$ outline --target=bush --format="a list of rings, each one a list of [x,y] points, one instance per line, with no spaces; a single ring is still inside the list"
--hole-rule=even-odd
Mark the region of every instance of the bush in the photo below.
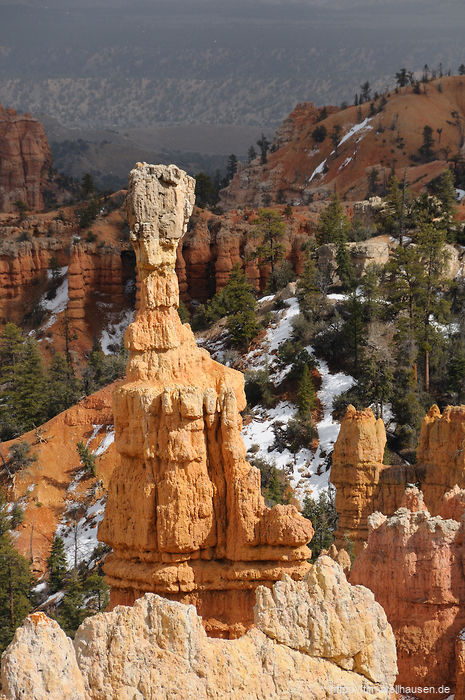
[[[326,139],[327,135],[327,130],[325,126],[323,125],[319,125],[313,130],[312,135],[313,140],[318,143],[322,143]]]
[[[286,440],[292,453],[296,453],[303,448],[309,449],[312,442],[318,435],[318,434],[310,415],[298,416],[290,420],[287,425],[285,431]]]
[[[84,468],[91,476],[95,476],[96,472],[96,468],[95,463],[96,458],[82,441],[77,442],[77,451],[78,453]]]
[[[20,470],[28,467],[38,459],[37,454],[31,454],[31,445],[25,440],[13,444],[8,453],[8,460],[7,462],[10,473],[15,473]]]
[[[273,293],[281,289],[283,289],[291,282],[295,281],[296,277],[295,273],[289,261],[286,260],[278,264],[273,273],[270,274],[267,283],[267,290]]]
[[[270,380],[268,370],[258,370],[254,371],[249,371],[245,373],[245,393],[249,406],[254,406],[258,404],[268,407],[272,405],[274,400],[273,391],[273,386]]]
[[[261,491],[267,505],[271,507],[277,504],[288,504],[293,497],[293,491],[285,471],[277,468],[274,462],[268,462],[261,458],[256,458],[250,461],[252,465],[259,469],[261,476]]]
[[[332,493],[328,494],[326,491],[322,491],[317,499],[314,499],[310,496],[305,496],[303,504],[302,515],[311,521],[315,532],[313,539],[311,540],[312,556],[312,561],[316,560],[322,550],[329,548],[333,542],[334,538],[334,533],[337,526],[338,515],[336,510]]]

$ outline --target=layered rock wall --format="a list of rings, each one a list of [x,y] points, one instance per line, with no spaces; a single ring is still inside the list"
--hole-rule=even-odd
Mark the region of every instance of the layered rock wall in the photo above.
[[[68,275],[69,284],[68,288],[69,300],[67,306],[69,319],[72,324],[74,330],[87,336],[99,328],[99,319],[103,317],[105,309],[111,307],[113,312],[121,310],[124,304],[124,292],[125,274],[120,250],[113,246],[103,246],[99,248],[94,244],[80,243],[72,246]]]
[[[350,577],[351,583],[369,587],[385,611],[396,637],[399,673],[397,681],[402,686],[417,687],[434,686],[437,698],[450,694],[438,692],[441,686],[453,686],[457,680],[457,700],[465,698],[459,691],[463,684],[463,645],[458,637],[465,626],[464,522],[430,515],[424,506],[421,493],[411,488],[402,507],[390,518],[377,512],[368,517],[369,533],[367,546],[355,560]],[[451,507],[450,499],[463,502],[464,493],[449,494],[447,508]]]
[[[267,509],[261,496],[259,471],[246,462],[239,411],[245,407],[244,380],[240,373],[214,362],[206,350],[198,348],[189,326],[180,322],[177,310],[179,293],[175,267],[177,245],[186,228],[193,204],[194,181],[175,167],[140,165],[131,172],[127,199],[132,241],[135,249],[140,283],[140,311],[125,335],[130,354],[126,382],[114,395],[114,409],[117,449],[121,456],[121,465],[115,469],[110,485],[106,513],[98,535],[114,549],[104,566],[111,589],[111,604],[130,603],[147,591],[158,592],[175,600],[195,604],[207,627],[214,635],[237,635],[252,623],[254,591],[258,584],[270,585],[286,572],[300,579],[309,568],[307,544],[314,534],[310,522],[300,516],[293,505]]]
[[[296,583],[287,576],[270,590],[258,588],[255,610],[255,627],[238,640],[230,641],[208,638],[194,607],[179,604],[148,593],[130,608],[121,606],[87,619],[78,630],[75,639],[75,656],[70,641],[53,621],[46,619],[37,624],[33,615],[18,630],[2,661],[2,682],[6,698],[33,697],[37,700],[52,698],[63,700],[114,700],[124,698],[143,698],[147,700],[171,700],[189,698],[237,698],[241,700],[335,700],[347,692],[360,700],[384,700],[396,674],[396,659],[394,638],[384,612],[366,588],[349,586],[339,566],[328,557],[321,557],[302,581]]]
[[[18,115],[13,109],[4,109],[0,104],[0,212],[16,211],[15,202],[19,200],[23,202],[31,209],[40,210],[43,206],[42,188],[47,181],[48,171],[52,164],[52,158],[46,135],[42,125],[28,114]]]

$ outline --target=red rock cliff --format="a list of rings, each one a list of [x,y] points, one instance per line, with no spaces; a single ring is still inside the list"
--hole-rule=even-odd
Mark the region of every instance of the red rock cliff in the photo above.
[[[28,115],[18,115],[13,109],[5,109],[0,106],[0,211],[15,211],[14,201],[20,200],[27,204],[29,208],[37,210],[43,208],[42,188],[47,179],[47,172],[52,163],[51,153],[45,132],[40,122]]]
[[[153,166],[141,164],[131,172],[127,202],[131,236],[136,254],[141,293],[139,314],[125,335],[130,354],[126,382],[114,395],[116,447],[122,458],[110,481],[107,510],[98,535],[114,549],[104,566],[111,589],[111,604],[130,603],[147,591],[157,592],[174,600],[195,604],[209,631],[217,635],[234,636],[253,623],[254,590],[260,584],[270,585],[286,572],[299,580],[309,568],[307,544],[313,535],[311,523],[300,516],[294,506],[267,508],[261,495],[259,471],[246,462],[239,411],[245,407],[244,382],[242,374],[213,361],[206,350],[198,348],[189,326],[180,322],[177,310],[179,291],[175,272],[176,250],[191,214],[194,195],[194,181],[174,166]]]

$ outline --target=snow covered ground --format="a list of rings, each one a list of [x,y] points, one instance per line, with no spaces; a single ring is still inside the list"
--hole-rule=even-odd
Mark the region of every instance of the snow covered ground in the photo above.
[[[282,423],[284,427],[296,413],[297,407],[289,401],[281,402],[272,410],[257,406],[252,412],[252,419],[243,429],[244,441],[248,450],[255,446],[253,450],[254,456],[273,462],[279,467],[287,470],[292,484],[300,498],[311,490],[316,496],[320,491],[328,488],[329,480],[329,472],[325,470],[327,459],[338,436],[340,424],[332,419],[333,403],[336,396],[350,388],[354,382],[353,378],[342,373],[332,374],[324,360],[318,358],[317,363],[321,378],[321,386],[318,395],[322,405],[323,415],[322,419],[317,425],[319,444],[314,454],[305,447],[294,455],[288,448],[281,452],[271,449],[274,439],[273,424]],[[274,353],[280,345],[292,336],[292,320],[300,313],[298,300],[294,297],[285,302],[287,308],[276,313],[276,320],[270,325],[260,347],[250,352],[246,357],[247,368],[256,370],[268,368],[272,382],[277,386],[281,383],[291,368],[281,369],[276,365]],[[306,349],[313,356],[313,348],[309,345]],[[270,300],[270,297],[265,297],[261,302]]]
[[[110,317],[108,324],[103,330],[101,334],[100,341],[102,349],[105,354],[111,354],[113,345],[119,347],[123,338],[125,332],[129,324],[133,322],[135,315],[134,309],[127,309],[121,314],[113,314],[113,317]]]
[[[66,507],[55,534],[64,540],[67,563],[70,568],[74,567],[76,555],[78,563],[89,560],[94,550],[99,544],[97,536],[98,525],[102,521],[106,503],[106,496],[93,501],[91,493],[88,506],[75,497],[77,484],[87,476],[85,470],[80,469],[67,489]],[[112,426],[107,426],[105,436],[101,436],[103,425],[95,425],[92,433],[86,445],[95,456],[100,456],[107,450],[114,441],[115,434]],[[99,438],[99,443],[96,448],[92,450],[92,443]]]

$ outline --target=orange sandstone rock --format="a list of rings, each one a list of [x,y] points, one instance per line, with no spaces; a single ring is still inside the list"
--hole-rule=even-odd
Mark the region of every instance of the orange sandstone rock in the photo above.
[[[425,496],[425,501],[431,513],[437,514],[441,508],[445,491],[450,489],[457,485],[461,488],[465,487],[465,406],[447,406],[441,415],[438,407],[434,404],[425,417],[422,424],[417,452],[417,460],[425,469],[425,478],[422,486]]]
[[[336,488],[336,508],[339,515],[338,528],[336,536],[338,542],[343,542],[348,537],[358,547],[367,537],[367,518],[373,509],[373,498],[384,466],[382,462],[386,438],[384,425],[381,419],[376,420],[371,409],[358,411],[352,406],[348,406],[339,435],[334,447],[331,475],[331,481]]]
[[[431,515],[424,509],[412,511],[403,506],[390,518],[378,512],[369,517],[369,536],[367,545],[354,562],[350,578],[351,584],[361,584],[371,589],[376,599],[383,607],[396,636],[399,674],[396,682],[404,686],[435,686],[438,698],[437,690],[441,685],[452,686],[459,671],[463,689],[463,642],[457,642],[461,653],[456,657],[456,637],[465,626],[464,523]],[[411,489],[406,501],[422,501],[418,490]]]
[[[28,114],[18,115],[13,109],[4,109],[0,104],[0,211],[15,211],[15,202],[19,200],[23,202],[31,209],[39,209],[43,208],[42,188],[47,181],[48,171],[52,164],[51,154],[45,131],[41,124]]]
[[[177,313],[178,285],[175,270],[178,243],[185,231],[194,201],[194,181],[178,168],[140,164],[131,172],[127,199],[131,238],[135,249],[140,283],[140,313],[128,329],[125,340],[130,352],[126,383],[114,393],[116,447],[122,458],[110,482],[106,513],[98,535],[114,549],[104,566],[111,589],[111,605],[130,603],[147,591],[156,592],[174,600],[195,604],[209,631],[222,636],[236,635],[252,624],[255,587],[261,584],[270,585],[286,572],[296,579],[302,578],[309,566],[307,545],[314,533],[309,521],[301,517],[293,505],[267,509],[261,496],[259,471],[246,462],[239,411],[245,407],[244,382],[242,374],[215,362],[205,350],[197,347],[189,325],[182,325]]]

